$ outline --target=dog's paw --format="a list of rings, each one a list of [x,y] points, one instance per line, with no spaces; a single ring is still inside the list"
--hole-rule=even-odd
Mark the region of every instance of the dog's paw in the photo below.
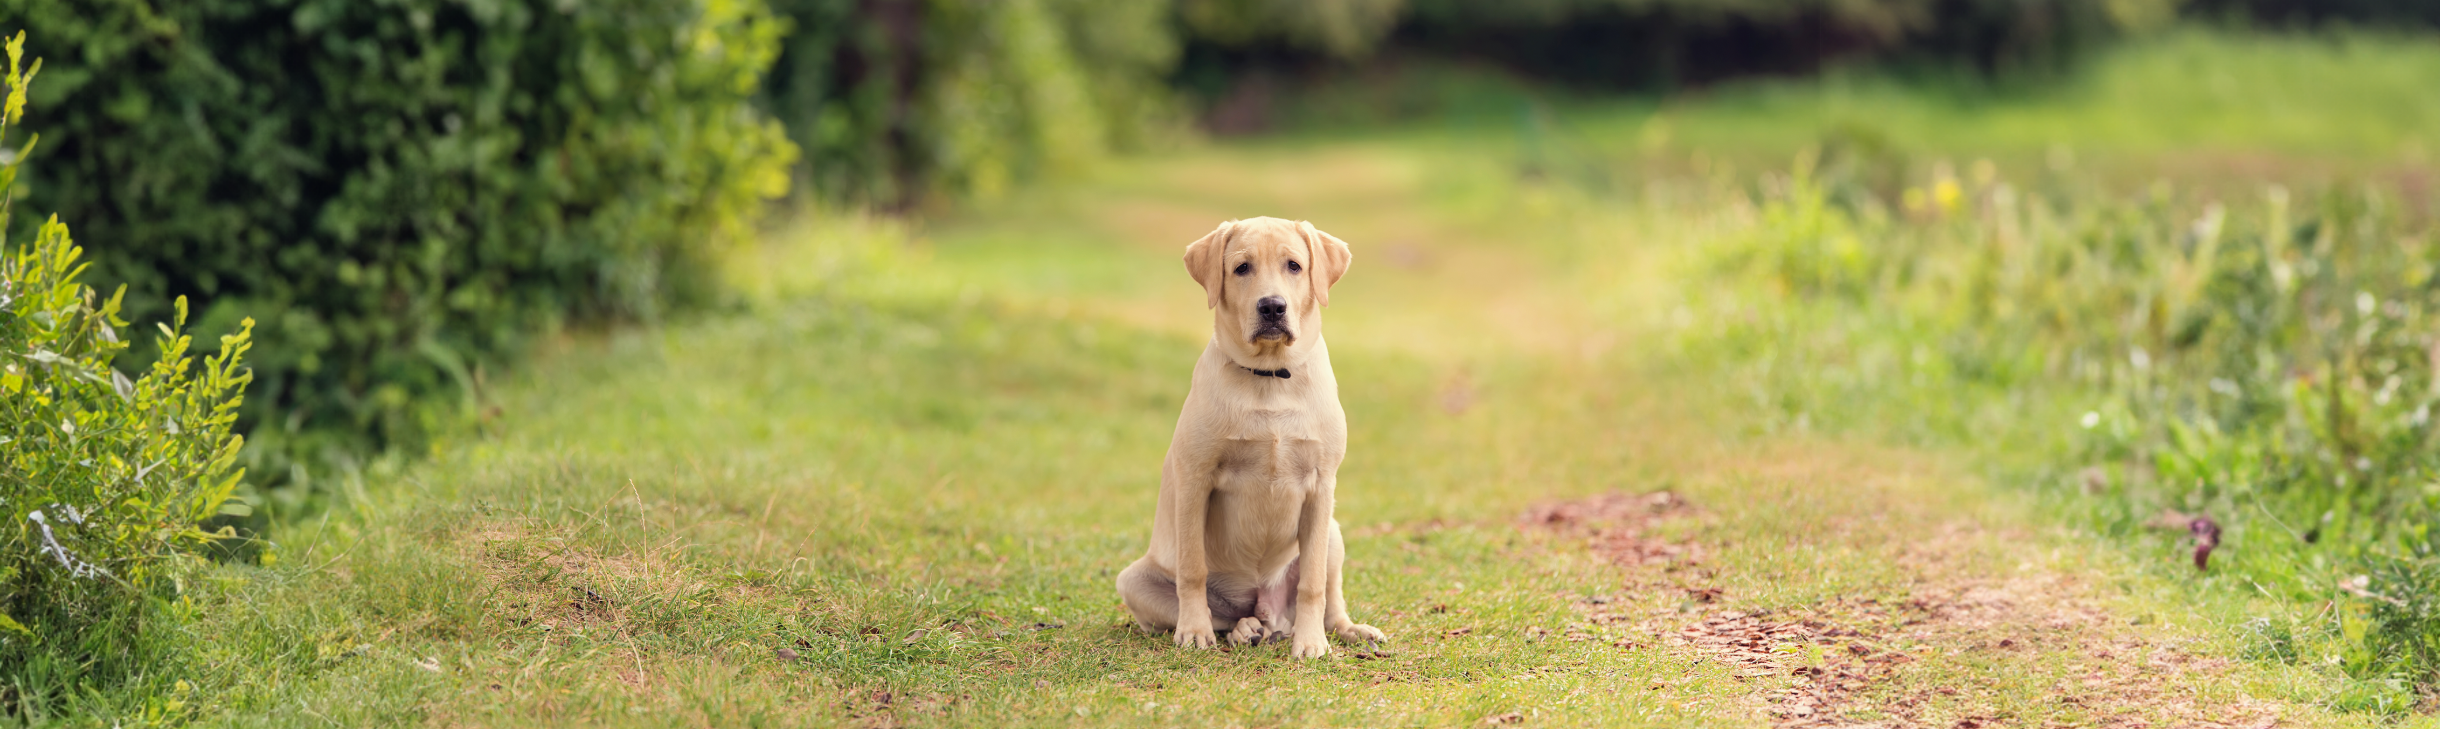
[[[1331,650],[1327,635],[1317,630],[1299,631],[1293,636],[1291,656],[1299,659],[1324,658],[1329,657]]]
[[[1269,632],[1258,618],[1248,617],[1239,620],[1235,628],[1229,635],[1230,641],[1238,645],[1259,645],[1269,636]]]
[[[1334,631],[1340,639],[1352,644],[1378,643],[1386,640],[1386,635],[1376,627],[1352,622],[1338,627]]]
[[[1182,647],[1198,649],[1206,649],[1216,647],[1217,643],[1214,632],[1208,627],[1192,628],[1185,626],[1180,626],[1174,634],[1175,643]]]

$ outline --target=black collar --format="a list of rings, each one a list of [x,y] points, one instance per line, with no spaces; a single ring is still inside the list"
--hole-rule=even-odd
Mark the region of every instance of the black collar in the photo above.
[[[1269,377],[1275,377],[1281,379],[1289,379],[1291,375],[1290,371],[1285,368],[1274,370],[1265,370],[1255,369],[1238,365],[1242,369],[1258,376]]]

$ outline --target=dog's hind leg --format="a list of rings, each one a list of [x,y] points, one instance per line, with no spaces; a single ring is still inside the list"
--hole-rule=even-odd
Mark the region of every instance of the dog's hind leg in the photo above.
[[[1281,637],[1292,635],[1301,557],[1290,561],[1279,578],[1259,589],[1256,594],[1255,616],[1263,622],[1268,632]]]
[[[1146,557],[1140,559],[1120,572],[1116,579],[1116,586],[1125,604],[1135,618],[1139,628],[1156,634],[1173,631],[1178,625],[1179,606],[1174,578],[1165,574]],[[1232,579],[1226,575],[1216,575],[1209,579],[1205,603],[1209,606],[1211,624],[1235,626],[1256,613],[1256,591],[1246,587],[1241,579]]]
[[[1257,600],[1258,590],[1244,580],[1231,575],[1212,575],[1207,585],[1206,602],[1210,607],[1211,621],[1214,626],[1239,626],[1244,619],[1256,616],[1258,611]]]
[[[1178,604],[1174,579],[1165,574],[1152,563],[1149,556],[1138,560],[1122,571],[1116,578],[1116,585],[1124,603],[1133,615],[1139,628],[1149,633],[1160,634],[1173,630],[1177,624]]]
[[[1232,643],[1239,645],[1259,645],[1271,634],[1264,627],[1261,619],[1253,616],[1248,616],[1237,621],[1236,626],[1228,636]]]

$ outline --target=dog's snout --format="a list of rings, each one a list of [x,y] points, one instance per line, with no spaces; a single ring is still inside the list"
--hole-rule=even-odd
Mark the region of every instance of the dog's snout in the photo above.
[[[1274,295],[1261,298],[1256,302],[1256,309],[1261,318],[1265,321],[1278,321],[1284,318],[1287,308],[1287,303],[1284,297]]]

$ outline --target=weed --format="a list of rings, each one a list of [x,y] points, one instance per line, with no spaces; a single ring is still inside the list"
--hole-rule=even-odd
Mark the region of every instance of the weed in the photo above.
[[[177,300],[172,321],[159,327],[158,355],[143,374],[132,379],[112,367],[113,358],[127,348],[118,314],[124,289],[105,300],[77,279],[85,267],[65,225],[54,216],[42,225],[31,244],[0,250],[0,611],[0,715],[41,719],[155,664],[160,643],[142,637],[178,620],[183,582],[199,568],[196,550],[229,535],[205,533],[199,526],[213,515],[245,515],[249,505],[230,500],[243,470],[233,467],[242,439],[229,432],[250,374],[239,365],[249,346],[251,320],[220,342],[219,352],[197,363],[189,353],[185,299]],[[41,64],[21,68],[23,33],[7,43],[9,92],[0,130],[22,118],[27,86]],[[0,198],[14,181],[31,140],[0,167]],[[182,704],[173,696],[143,707],[148,718],[175,715]]]

